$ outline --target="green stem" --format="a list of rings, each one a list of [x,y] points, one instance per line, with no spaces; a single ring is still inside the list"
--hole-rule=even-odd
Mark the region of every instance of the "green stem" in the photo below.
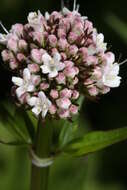
[[[50,149],[51,145],[52,131],[51,125],[46,126],[46,124],[40,119],[38,123],[38,127],[37,134],[35,140],[35,151],[36,155],[42,158],[46,158],[50,156]],[[31,182],[31,190],[47,190],[48,188],[48,181],[49,171],[49,167],[43,168],[39,168],[33,165],[32,167]]]

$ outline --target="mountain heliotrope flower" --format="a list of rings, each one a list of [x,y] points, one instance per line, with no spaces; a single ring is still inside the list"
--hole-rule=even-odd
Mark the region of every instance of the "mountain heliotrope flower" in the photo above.
[[[74,8],[72,12],[65,7],[59,12],[55,11],[50,14],[46,12],[44,17],[40,11],[28,13],[28,22],[25,24],[16,24],[12,26],[9,32],[3,27],[6,33],[7,34],[0,34],[0,43],[3,47],[2,56],[4,62],[13,72],[12,83],[13,81],[13,93],[20,104],[23,104],[26,108],[31,110],[37,117],[40,115],[44,118],[48,115],[57,118],[69,118],[78,113],[78,100],[81,95],[95,97],[110,91],[110,88],[119,87],[121,78],[119,75],[119,64],[115,62],[115,55],[111,52],[107,51],[107,44],[104,40],[104,36],[102,33],[98,33],[97,29],[93,27],[93,23],[89,21],[87,17],[83,16],[78,12],[79,7],[74,4]]]

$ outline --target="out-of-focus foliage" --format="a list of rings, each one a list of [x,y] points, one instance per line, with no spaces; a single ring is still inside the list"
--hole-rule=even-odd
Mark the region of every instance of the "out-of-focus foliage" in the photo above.
[[[108,14],[106,18],[106,21],[107,23],[115,32],[116,33],[120,36],[123,41],[123,42],[127,44],[127,22],[122,21],[120,18],[113,14]]]

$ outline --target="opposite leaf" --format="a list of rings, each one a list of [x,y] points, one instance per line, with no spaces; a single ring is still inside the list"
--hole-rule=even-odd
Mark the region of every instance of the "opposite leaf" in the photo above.
[[[80,138],[76,139],[71,142],[64,148],[64,152],[69,154],[73,156],[81,156],[86,155],[90,153],[95,152],[116,143],[127,139],[127,127],[123,127],[125,128],[121,128],[104,132],[102,131],[98,131],[89,133]]]

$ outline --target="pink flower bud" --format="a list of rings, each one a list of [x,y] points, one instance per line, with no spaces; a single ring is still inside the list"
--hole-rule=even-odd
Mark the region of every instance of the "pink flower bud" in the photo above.
[[[18,50],[18,46],[17,39],[14,37],[16,36],[12,36],[8,41],[7,45],[8,49],[9,49],[16,53]]]
[[[93,65],[97,65],[98,63],[98,58],[94,56],[88,56],[86,60],[85,66],[86,65],[88,66]]]
[[[28,64],[28,68],[32,74],[33,73],[39,72],[40,68],[38,64]]]
[[[104,86],[102,90],[101,88],[101,93],[104,94],[108,93],[110,90],[110,88],[106,86]]]
[[[76,85],[78,83],[79,79],[76,77],[75,77],[72,82],[73,85]]]
[[[34,41],[37,41],[41,46],[44,40],[44,34],[41,33],[43,32],[35,31],[37,32],[32,32],[32,36]]]
[[[61,55],[61,60],[64,61],[67,59],[67,55],[66,54],[62,52],[60,55]]]
[[[65,67],[73,67],[74,65],[75,64],[71,61],[64,61]]]
[[[80,55],[83,62],[85,62],[88,56],[88,49],[84,47],[83,47],[79,49],[79,55]]]
[[[71,104],[71,102],[68,98],[64,97],[65,98],[61,98],[57,100],[56,99],[56,103],[58,107],[64,109],[68,109]]]
[[[88,86],[89,85],[93,84],[94,81],[90,78],[89,78],[84,81],[84,85]]]
[[[15,34],[19,37],[23,35],[23,25],[21,24],[16,24],[12,26],[11,32]]]
[[[29,93],[25,93],[23,94],[18,98],[21,104],[26,104],[28,100],[30,97]]]
[[[57,110],[56,106],[52,104],[49,108],[49,110],[50,114],[54,115],[55,114]]]
[[[39,85],[39,84],[41,80],[40,76],[38,75],[32,75],[32,82],[35,86]]]
[[[69,45],[68,51],[69,55],[73,56],[77,56],[76,55],[78,51],[78,47],[75,45],[71,45],[70,47]]]
[[[72,92],[70,89],[64,88],[66,89],[63,89],[60,93],[60,97],[62,98],[66,97],[67,98],[71,98]]]
[[[111,52],[108,52],[104,54],[103,59],[108,63],[106,64],[114,63],[115,59],[115,55]]]
[[[76,72],[75,67],[67,67],[64,69],[64,73],[66,77],[74,78],[76,74]]]
[[[42,52],[41,54],[40,50],[36,49],[33,49],[31,52],[31,56],[33,60],[34,61],[39,64],[42,62]]]
[[[7,60],[8,62],[10,58],[9,53],[11,53],[7,50],[3,50],[1,53],[1,54],[3,61],[7,62]]]
[[[70,115],[70,114],[69,110],[60,109],[58,112],[60,118],[64,119],[69,117]]]
[[[49,84],[44,82],[43,81],[40,85],[40,90],[47,90],[49,88]]]
[[[102,69],[100,67],[96,67],[93,72],[92,75],[92,79],[98,80],[101,79],[102,75]]]
[[[72,32],[70,32],[68,36],[68,40],[70,44],[74,43],[78,38],[78,35],[76,33]]]
[[[89,88],[88,91],[91,96],[95,96],[98,95],[98,89],[94,86],[93,86]]]
[[[55,35],[49,35],[48,37],[49,45],[52,47],[56,47],[57,43],[57,39]]]
[[[57,99],[58,97],[58,91],[54,89],[53,88],[50,92],[50,96],[54,99]]]
[[[21,53],[18,53],[17,56],[18,61],[20,62],[24,62],[26,59],[25,55]]]
[[[76,99],[75,100],[79,98],[79,92],[77,90],[73,90],[72,97],[72,99]]]
[[[66,38],[66,33],[64,29],[58,29],[57,34],[59,38]]]
[[[93,30],[93,26],[92,22],[91,22],[87,20],[85,22],[85,30],[89,31],[87,32],[89,33]]]
[[[9,63],[10,68],[13,70],[17,68],[18,66],[18,62],[14,59],[12,59]]]
[[[65,84],[65,75],[61,72],[60,71],[56,78],[57,83],[60,84]]]
[[[18,45],[19,49],[22,51],[28,50],[27,49],[28,46],[25,40],[19,40]]]
[[[62,38],[60,38],[58,42],[58,46],[61,51],[65,51],[67,48],[69,44],[68,43],[66,39]]]
[[[69,109],[71,114],[77,114],[78,112],[78,106],[72,104]]]

